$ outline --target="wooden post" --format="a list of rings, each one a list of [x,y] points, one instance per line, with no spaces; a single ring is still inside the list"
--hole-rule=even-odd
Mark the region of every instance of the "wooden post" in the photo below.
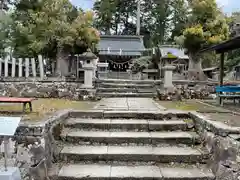
[[[4,68],[4,76],[7,77],[8,77],[8,68],[9,60],[10,56],[7,56],[6,58],[5,56],[4,65],[5,63]]]
[[[25,58],[25,77],[28,78],[29,76],[29,58]]]
[[[35,59],[33,58],[31,58],[32,70],[33,77],[36,77],[36,66]]]
[[[12,58],[12,69],[11,76],[14,77],[15,77],[16,71],[16,59],[14,58]]]
[[[43,79],[44,77],[44,68],[43,59],[41,55],[38,55],[39,64],[40,72],[40,78]]]
[[[221,87],[223,84],[224,70],[224,60],[225,54],[223,53],[225,52],[221,53],[220,67],[220,81],[219,79],[220,83],[219,81]]]
[[[0,57],[0,76],[2,76],[2,63],[3,61]]]
[[[141,21],[140,17],[141,9],[141,4],[140,0],[138,0],[137,3],[137,22],[136,35],[139,36],[140,34],[140,30],[141,22],[139,21]]]
[[[19,59],[19,77],[22,77],[22,60],[24,59],[20,58]]]
[[[224,70],[224,59],[225,55],[223,51],[221,54],[220,65],[220,72],[219,85],[222,86],[223,84]],[[222,105],[223,105],[223,100],[220,96],[219,100],[219,104]]]

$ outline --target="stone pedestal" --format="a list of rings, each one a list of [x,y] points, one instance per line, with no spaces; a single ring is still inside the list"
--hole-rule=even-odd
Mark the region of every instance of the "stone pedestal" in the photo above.
[[[93,74],[94,69],[95,69],[93,64],[93,60],[88,60],[83,62],[84,76],[84,88],[93,88],[93,78],[94,72]]]
[[[19,169],[16,167],[8,167],[6,172],[3,167],[0,171],[0,180],[21,180],[21,177]]]
[[[97,64],[98,70],[98,78],[101,79],[106,79],[108,75],[108,68],[109,64],[107,63],[99,63]]]
[[[164,71],[164,88],[169,91],[173,91],[174,86],[173,85],[173,71],[175,68],[176,67],[171,65],[167,65],[161,69],[165,70]]]

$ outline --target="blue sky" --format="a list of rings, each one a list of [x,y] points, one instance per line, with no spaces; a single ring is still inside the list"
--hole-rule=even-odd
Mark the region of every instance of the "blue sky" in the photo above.
[[[222,7],[225,13],[230,13],[234,11],[240,10],[240,2],[239,2],[240,0],[217,0],[218,3],[220,7]],[[71,0],[74,5],[81,7],[84,9],[91,9],[95,0]]]

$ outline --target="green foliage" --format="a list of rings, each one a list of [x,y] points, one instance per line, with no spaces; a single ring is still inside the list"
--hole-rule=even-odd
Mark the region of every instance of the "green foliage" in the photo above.
[[[238,49],[228,52],[228,55],[227,60],[225,64],[226,68],[227,66],[230,71],[234,68],[233,67],[240,64],[240,49]],[[231,17],[229,17],[228,22],[231,28],[233,28],[236,23],[240,23],[240,11],[235,11],[237,12],[233,12]],[[232,37],[236,35],[235,32],[231,32],[231,35]]]
[[[189,7],[191,10],[187,24],[188,27],[184,29],[182,35],[176,38],[177,43],[188,49],[189,52],[194,53],[198,52],[202,48],[209,45],[216,44],[228,39],[229,35],[229,29],[226,18],[224,16],[220,11],[217,6],[216,0],[190,0],[189,3]]]
[[[141,25],[140,29],[141,33],[144,37],[144,43],[146,47],[151,47],[164,42],[171,38],[170,30],[174,28],[174,35],[179,35],[184,24],[187,18],[185,0],[141,0]],[[137,5],[136,1],[132,0],[97,0],[94,5],[94,10],[96,14],[95,26],[104,34],[112,34],[135,35],[136,33],[136,22],[135,20],[137,16]]]
[[[131,69],[134,73],[139,72],[140,72],[149,66],[152,62],[152,57],[150,56],[142,56],[142,57],[135,59],[133,59],[132,64],[133,64],[131,68]]]
[[[93,12],[84,12],[81,10],[78,11],[68,0],[44,0],[40,1],[36,0],[22,0],[16,4],[16,12],[14,17],[15,21],[15,26],[14,30],[13,35],[15,39],[14,41],[15,53],[20,56],[27,55],[34,56],[40,53],[44,54],[50,57],[56,57],[58,50],[62,49],[67,52],[74,53],[78,49],[91,47],[98,42],[99,36],[96,30],[92,28],[93,20]]]
[[[12,25],[12,20],[10,14],[8,13],[1,12],[0,21],[0,55],[1,57],[6,55],[7,54],[6,49],[7,47],[8,49],[11,44],[11,38],[10,34]]]

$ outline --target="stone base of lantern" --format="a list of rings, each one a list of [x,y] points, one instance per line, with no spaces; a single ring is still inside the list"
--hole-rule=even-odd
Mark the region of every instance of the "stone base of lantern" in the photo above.
[[[174,91],[173,78],[173,71],[175,68],[175,66],[169,65],[165,65],[167,66],[163,67],[164,73],[164,89],[168,92],[172,92]]]
[[[15,167],[8,167],[6,172],[3,167],[0,171],[0,180],[21,180],[21,177],[19,168]]]

